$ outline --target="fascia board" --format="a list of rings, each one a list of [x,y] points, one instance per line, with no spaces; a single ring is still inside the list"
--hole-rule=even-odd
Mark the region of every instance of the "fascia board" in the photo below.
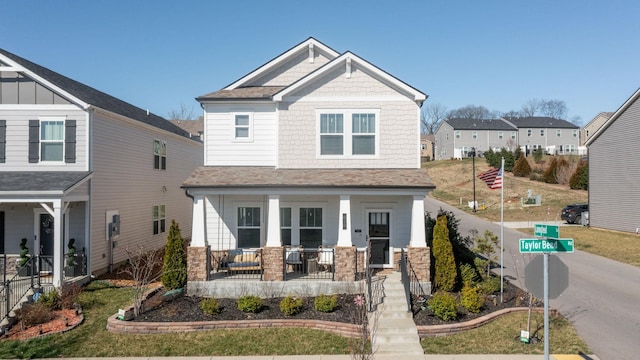
[[[626,111],[628,107],[636,101],[640,96],[640,88],[639,88],[604,124],[585,142],[585,146],[588,146],[600,136],[602,132],[604,132],[620,115]]]

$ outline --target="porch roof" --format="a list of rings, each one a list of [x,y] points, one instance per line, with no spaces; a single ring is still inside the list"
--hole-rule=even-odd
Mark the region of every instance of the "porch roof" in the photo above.
[[[289,187],[358,188],[386,188],[409,189],[423,189],[428,190],[436,188],[425,169],[288,169],[279,169],[272,167],[228,167],[202,166],[195,169],[182,185],[183,188],[236,188],[259,187]]]
[[[10,171],[8,172],[0,172],[0,194],[10,194],[15,195],[26,192],[33,193],[48,193],[46,194],[58,193],[62,195],[71,188],[85,179],[92,173],[90,172],[80,172],[28,171]]]

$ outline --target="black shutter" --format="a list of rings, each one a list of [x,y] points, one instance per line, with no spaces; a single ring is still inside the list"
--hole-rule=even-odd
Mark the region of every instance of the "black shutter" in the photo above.
[[[76,120],[65,120],[65,163],[76,163]]]
[[[39,120],[29,120],[29,163],[39,163]]]
[[[0,120],[0,163],[5,163],[6,161],[6,120]]]

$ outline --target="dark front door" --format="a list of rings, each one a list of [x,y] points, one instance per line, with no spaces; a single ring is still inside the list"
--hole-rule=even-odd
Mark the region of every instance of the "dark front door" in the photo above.
[[[390,212],[369,212],[368,217],[368,233],[370,244],[370,250],[371,248],[369,263],[375,267],[381,267],[389,262],[390,223]]]
[[[54,220],[52,216],[48,214],[40,214],[39,218],[40,222],[40,229],[39,233],[40,245],[41,249],[40,255],[47,256],[53,256],[54,243]]]

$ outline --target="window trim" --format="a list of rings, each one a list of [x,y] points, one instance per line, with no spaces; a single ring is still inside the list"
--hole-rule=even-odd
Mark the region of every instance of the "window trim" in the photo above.
[[[162,234],[166,232],[166,204],[157,204],[152,206],[152,231],[153,235],[157,235]]]
[[[562,130],[560,129],[556,129],[556,137],[561,137],[562,135]]]
[[[351,159],[378,158],[380,155],[380,109],[372,108],[353,108],[345,109],[323,108],[321,109],[316,109],[316,158],[323,159]],[[341,114],[343,121],[342,127],[343,149],[342,154],[321,154],[321,116],[324,114]],[[353,133],[353,114],[374,114],[374,133]],[[374,136],[374,154],[353,154],[353,140],[354,136],[370,136]]]
[[[504,137],[504,133],[503,131],[499,131],[498,134],[498,139],[502,140]]]
[[[545,136],[545,129],[540,129],[540,136],[543,137]]]
[[[55,117],[39,117],[38,142],[38,149],[39,163],[44,164],[65,164],[65,154],[66,148],[65,144],[66,136],[66,120],[67,120],[65,116],[57,116]],[[43,123],[51,123],[53,122],[62,122],[62,139],[58,140],[42,140],[42,132],[44,128]],[[60,143],[62,147],[62,155],[60,160],[44,160],[43,152],[43,143]]]
[[[327,224],[330,220],[327,210],[327,203],[323,202],[280,202],[280,209],[285,208],[291,208],[291,246],[296,247],[300,246],[300,230],[302,229],[300,225],[300,209],[305,208],[318,208],[322,209],[322,246],[326,245],[327,240],[326,238],[328,229]]]
[[[242,202],[240,203],[236,203],[234,207],[235,208],[234,215],[235,219],[234,220],[235,234],[234,232],[235,248],[240,248],[239,243],[239,229],[259,229],[259,242],[257,247],[243,247],[243,249],[256,249],[262,247],[264,243],[264,210],[262,204],[255,202]],[[253,225],[251,226],[239,226],[239,219],[238,215],[241,208],[259,208],[259,214],[258,218],[259,224],[258,226]]]
[[[478,137],[478,131],[472,131],[472,139],[477,139]]]
[[[244,112],[240,111],[238,112],[231,112],[233,125],[232,130],[232,142],[253,142],[254,124],[254,112]],[[238,116],[248,116],[248,125],[238,125],[237,122]],[[237,129],[247,129],[248,135],[245,137],[237,137]]]
[[[511,138],[512,140],[516,140],[517,134],[517,132],[516,131],[512,131],[511,134]]]
[[[455,140],[456,139],[460,139],[461,137],[461,132],[460,130],[456,130],[454,133]]]
[[[167,142],[164,140],[154,139],[153,149],[154,155],[153,166],[154,170],[166,170],[167,160]],[[160,153],[156,149],[156,144],[160,144]],[[159,159],[156,163],[156,156]],[[164,154],[162,154],[162,149],[164,149]]]
[[[527,129],[527,136],[530,137],[532,136],[532,129]]]

